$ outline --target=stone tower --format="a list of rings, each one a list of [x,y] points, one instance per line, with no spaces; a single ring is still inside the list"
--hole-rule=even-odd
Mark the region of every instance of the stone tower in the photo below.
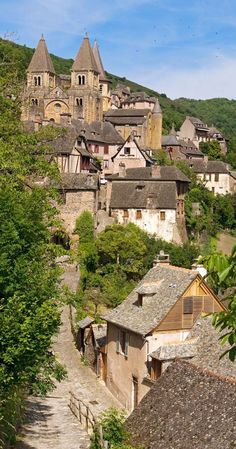
[[[94,56],[99,72],[99,90],[102,97],[103,105],[103,112],[106,112],[110,107],[111,96],[110,89],[110,82],[107,78],[105,72],[100,54],[99,48],[97,43],[96,41],[94,42],[93,51]]]
[[[87,33],[72,66],[71,73],[71,87],[68,93],[69,94],[70,110],[73,118],[77,119],[82,118],[89,123],[96,120],[102,120],[102,97],[99,88],[99,72],[89,40]]]
[[[55,87],[56,81],[56,76],[52,61],[48,51],[43,35],[40,39],[27,70],[27,84],[23,96],[24,104],[22,114],[22,120],[29,120],[34,118],[38,115],[44,116],[44,97]]]
[[[152,111],[151,124],[151,131],[150,146],[153,150],[157,150],[161,148],[162,127],[162,111],[158,100],[157,98],[154,107]]]

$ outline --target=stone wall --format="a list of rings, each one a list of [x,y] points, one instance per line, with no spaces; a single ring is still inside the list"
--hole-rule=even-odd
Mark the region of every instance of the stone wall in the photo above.
[[[66,200],[64,204],[59,205],[60,217],[64,223],[65,230],[69,235],[73,233],[75,226],[76,220],[83,211],[87,210],[94,215],[97,209],[96,203],[97,203],[97,191],[90,191],[69,191],[65,193]]]

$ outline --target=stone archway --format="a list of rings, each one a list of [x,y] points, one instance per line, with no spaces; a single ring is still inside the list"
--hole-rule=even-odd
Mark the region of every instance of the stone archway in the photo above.
[[[59,99],[55,100],[54,100],[47,104],[46,108],[45,109],[45,117],[51,120],[52,118],[56,123],[60,123],[60,118],[61,114],[64,114],[69,112],[69,108],[67,104],[63,101]]]

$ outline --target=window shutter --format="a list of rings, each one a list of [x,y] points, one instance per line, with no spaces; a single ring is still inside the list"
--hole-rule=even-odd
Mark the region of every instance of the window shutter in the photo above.
[[[184,297],[183,300],[183,313],[186,314],[193,314],[193,297]]]
[[[124,352],[125,357],[128,357],[128,353],[129,341],[129,335],[130,334],[126,333],[125,338],[125,354]]]
[[[116,348],[116,352],[119,353],[120,353],[120,332],[119,329],[117,333]]]

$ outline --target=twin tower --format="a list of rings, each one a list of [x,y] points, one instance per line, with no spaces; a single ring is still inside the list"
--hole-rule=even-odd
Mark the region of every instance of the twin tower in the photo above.
[[[63,123],[63,120],[74,119],[83,119],[88,123],[98,120],[102,120],[103,114],[109,109],[110,103],[110,83],[105,74],[98,47],[96,41],[92,49],[87,34],[86,34],[71,69],[71,75],[57,75],[50,57],[44,37],[42,36],[34,53],[27,70],[27,84],[23,96],[23,103],[22,120],[32,120],[37,121],[46,120],[57,123]]]

